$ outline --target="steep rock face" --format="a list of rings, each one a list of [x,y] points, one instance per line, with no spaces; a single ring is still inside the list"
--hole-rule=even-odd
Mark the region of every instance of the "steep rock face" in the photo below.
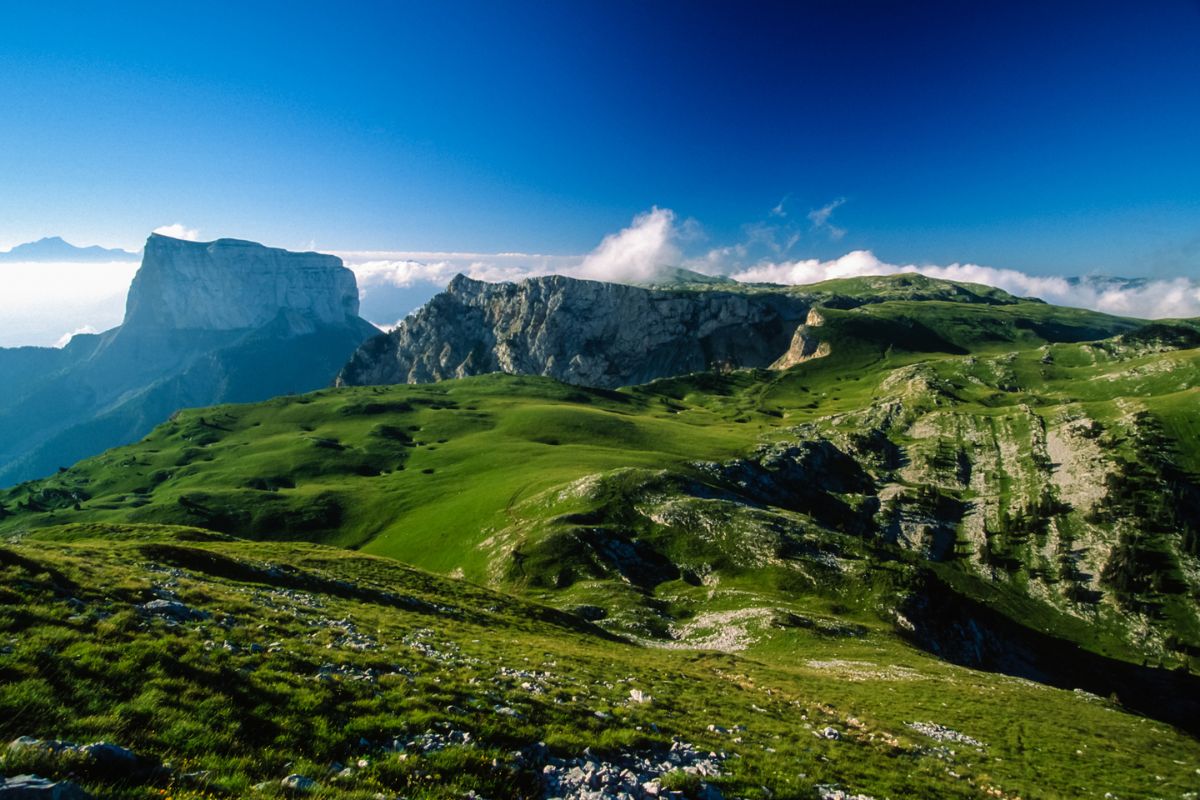
[[[549,276],[512,283],[490,284],[459,276],[440,294],[391,333],[368,341],[342,370],[338,383],[349,385],[426,382],[493,372],[545,375],[574,384],[610,388],[707,369],[768,366],[786,351],[797,326],[811,308],[809,299],[781,293],[750,294],[726,291],[672,291]]]
[[[818,309],[812,308],[809,312],[804,324],[796,328],[787,351],[771,365],[772,369],[784,370],[813,359],[825,357],[831,353],[831,348],[828,342],[822,342],[819,338],[819,332],[813,330],[824,325],[825,319]]]
[[[206,243],[190,242],[152,234],[146,246],[142,265],[129,289],[124,326],[215,331],[258,328],[271,322],[282,313],[293,317],[297,325],[343,325],[358,315],[358,294],[354,275],[334,256],[316,253],[295,253],[246,241],[227,239]]]

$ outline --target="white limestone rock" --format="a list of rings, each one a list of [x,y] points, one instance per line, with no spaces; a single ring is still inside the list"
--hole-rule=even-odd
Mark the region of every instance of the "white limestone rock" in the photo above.
[[[511,283],[486,283],[459,275],[436,297],[391,333],[366,342],[342,371],[338,383],[349,385],[426,382],[496,372],[549,376],[576,385],[613,388],[696,371],[770,365],[787,349],[795,329],[811,308],[808,299],[787,294],[749,294],[726,290],[688,291],[638,287],[552,275]]]
[[[357,316],[359,303],[355,277],[336,256],[309,252],[297,253],[234,239],[222,239],[203,244],[152,234],[147,242],[141,266],[132,283],[127,301],[124,327],[182,330],[226,331],[259,328],[283,316],[291,328],[346,324]]]

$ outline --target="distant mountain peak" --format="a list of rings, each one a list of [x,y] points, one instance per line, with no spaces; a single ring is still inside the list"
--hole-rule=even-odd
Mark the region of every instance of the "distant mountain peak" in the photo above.
[[[82,247],[71,244],[59,236],[48,236],[33,242],[18,245],[5,252],[0,252],[0,262],[111,262],[120,261],[125,262],[137,259],[139,254],[117,248],[104,248],[97,245]]]
[[[738,282],[728,276],[707,274],[681,267],[662,266],[652,278],[636,285],[658,288],[670,288],[682,286],[702,286],[706,287],[729,286],[737,286]]]

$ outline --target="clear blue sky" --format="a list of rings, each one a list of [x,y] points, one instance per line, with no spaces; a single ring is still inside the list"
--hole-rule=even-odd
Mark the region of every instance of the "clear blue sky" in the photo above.
[[[784,198],[793,218],[843,197],[833,219],[848,232],[839,242],[808,232],[795,255],[829,257],[861,246],[893,261],[971,261],[1038,272],[1200,274],[1200,6],[1193,0],[1142,2],[872,2],[704,3],[565,0],[527,3],[4,3],[0,11],[0,245],[58,233],[78,243],[136,246],[156,225],[181,222],[209,236],[237,235],[290,247],[579,253],[655,204],[700,222],[712,242],[731,242]]]

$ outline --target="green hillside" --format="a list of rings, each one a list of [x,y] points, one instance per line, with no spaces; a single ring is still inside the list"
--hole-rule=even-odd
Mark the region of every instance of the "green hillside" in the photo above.
[[[744,654],[653,648],[606,637],[577,617],[402,566],[393,561],[312,545],[231,540],[198,530],[92,524],[45,530],[1,548],[0,730],[8,737],[119,742],[139,759],[137,766],[107,766],[31,743],[5,751],[2,771],[74,777],[101,797],[281,797],[280,780],[295,773],[317,781],[315,797],[463,797],[468,790],[490,798],[539,797],[543,765],[590,757],[601,763],[667,762],[673,746],[683,766],[640,775],[700,798],[715,788],[729,797],[815,797],[819,785],[879,797],[1180,797],[1194,787],[1200,744],[1167,726],[1125,713],[1101,697],[947,665],[846,614],[774,621],[767,642]],[[688,775],[696,759],[716,765],[717,775]],[[147,611],[154,602],[179,604],[179,617]]]
[[[611,760],[669,745],[672,735],[727,756],[713,785],[734,797],[812,797],[823,784],[875,796],[1183,797],[1196,783],[1200,751],[1200,413],[1200,326],[1188,321],[1150,324],[1012,298],[990,289],[891,281],[887,289],[920,295],[862,305],[835,300],[879,289],[845,281],[803,331],[819,354],[787,370],[695,374],[616,391],[589,390],[535,377],[492,375],[428,385],[350,388],[181,412],[140,442],[0,493],[8,606],[0,606],[4,711],[36,701],[48,711],[5,724],[4,734],[115,741],[213,772],[214,786],[227,793],[295,771],[327,776],[328,763],[368,760],[349,789],[321,778],[327,796],[443,796],[413,776],[445,769],[465,777],[444,795],[538,796],[536,770],[508,753],[544,740],[556,758],[576,758],[587,745]],[[331,605],[325,620],[349,619],[388,655],[338,644],[293,604],[260,635],[252,595],[303,589]],[[410,764],[379,743],[444,724],[477,738]],[[150,599],[168,569],[173,596],[214,616],[167,629],[130,608]],[[97,677],[90,666],[108,646],[144,654],[149,683]],[[496,669],[554,663],[563,682],[546,694],[494,682]],[[194,722],[159,700],[184,692],[211,711],[212,739],[185,734]],[[406,636],[419,627],[453,646],[458,662],[421,663]],[[310,720],[312,736],[227,717],[256,694],[255,716]],[[978,748],[929,743],[908,725],[933,721],[987,744]],[[398,605],[377,592],[408,594],[462,611],[442,615]],[[67,674],[39,676],[37,653],[50,646]],[[297,679],[320,671],[319,657],[349,665],[329,682]],[[220,667],[226,700],[204,700],[215,684],[191,685]],[[256,640],[279,641],[288,658],[242,652]],[[397,650],[423,690],[396,679]],[[143,735],[123,715],[137,712],[160,733]],[[655,697],[653,704],[628,703],[630,686]],[[377,682],[344,678],[366,667],[380,672]],[[679,775],[690,796],[705,796],[694,778]],[[25,613],[17,602],[36,595],[45,606]],[[83,613],[64,596],[106,609]],[[494,707],[513,708],[523,716],[497,719]],[[828,723],[842,739],[814,736]]]

